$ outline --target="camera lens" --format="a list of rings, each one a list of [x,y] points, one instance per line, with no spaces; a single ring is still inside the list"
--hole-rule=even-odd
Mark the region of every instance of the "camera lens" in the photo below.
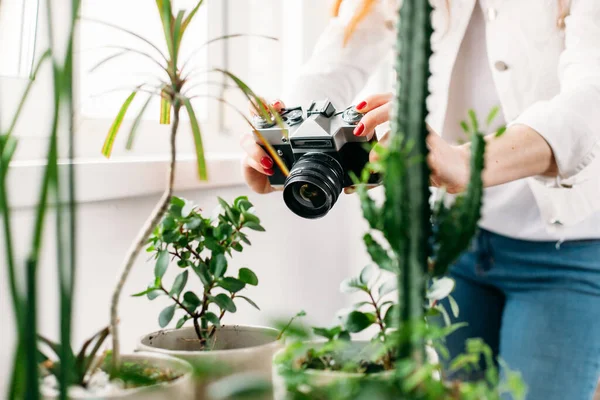
[[[303,155],[294,165],[284,185],[284,200],[290,210],[301,217],[313,219],[325,216],[336,202],[342,190],[344,178],[343,170],[338,161],[326,154],[314,152]]]

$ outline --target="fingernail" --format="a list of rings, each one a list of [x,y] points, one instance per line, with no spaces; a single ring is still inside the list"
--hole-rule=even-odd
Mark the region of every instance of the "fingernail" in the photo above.
[[[283,104],[279,101],[275,101],[277,102],[272,103],[272,107],[276,108],[280,108],[282,105]]]
[[[265,169],[271,169],[273,166],[273,160],[270,158],[266,156],[265,156],[261,158],[260,163]]]
[[[366,107],[367,103],[366,101],[363,101],[359,103],[356,107],[356,109],[360,111],[362,109]]]
[[[356,136],[360,136],[363,132],[365,128],[365,127],[363,123],[359,123],[359,125],[354,129],[353,134]]]
[[[274,174],[274,170],[272,169],[264,169],[265,174],[269,176],[275,175]]]

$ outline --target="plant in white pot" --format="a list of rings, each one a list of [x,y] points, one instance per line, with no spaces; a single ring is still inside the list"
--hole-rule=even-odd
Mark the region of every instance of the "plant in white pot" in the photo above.
[[[61,389],[59,382],[65,370],[60,360],[65,349],[73,361],[72,368],[65,374],[68,386],[68,397],[74,399],[117,399],[138,400],[174,398],[181,399],[192,399],[194,395],[192,376],[193,370],[190,364],[176,358],[154,354],[140,353],[124,356],[124,362],[117,375],[110,376],[111,353],[107,351],[100,352],[109,334],[109,327],[103,329],[84,342],[77,354],[70,346],[63,346],[39,335],[41,345],[38,349],[39,353],[42,382],[40,386],[42,398],[50,400],[59,398]]]
[[[120,339],[118,322],[119,318],[118,311],[121,294],[136,260],[154,231],[168,211],[173,197],[177,155],[176,140],[180,127],[180,117],[183,112],[187,113],[193,138],[197,162],[197,172],[200,180],[208,180],[208,174],[200,125],[196,113],[194,103],[199,98],[209,98],[231,106],[227,100],[211,94],[193,95],[189,91],[200,86],[206,86],[215,82],[209,81],[197,81],[198,70],[190,68],[189,61],[196,50],[186,60],[182,60],[182,49],[190,25],[195,19],[205,0],[195,0],[192,10],[174,10],[173,0],[155,0],[157,11],[160,17],[167,52],[163,52],[160,47],[136,33],[103,21],[91,20],[118,30],[152,48],[149,52],[134,50],[127,47],[113,46],[118,52],[100,61],[96,68],[124,54],[135,53],[141,55],[157,67],[158,74],[154,78],[131,89],[131,93],[124,101],[107,135],[101,153],[109,158],[122,123],[132,103],[140,93],[146,97],[130,129],[127,147],[131,148],[143,117],[153,97],[161,98],[160,123],[170,125],[168,166],[164,191],[153,210],[133,241],[125,257],[111,298],[110,311],[110,323],[112,339],[113,361],[113,369],[116,373],[120,366]],[[231,80],[234,84],[254,105],[256,113],[269,121],[273,121],[272,115],[281,122],[271,106],[265,105],[247,85],[230,72],[219,68],[215,68],[204,72],[212,74],[219,74]],[[206,46],[216,41],[242,36],[238,34],[233,34],[210,39],[198,48]],[[242,117],[246,119],[252,129],[251,123],[236,109]]]
[[[365,378],[379,382],[389,380],[396,372],[398,336],[396,315],[398,306],[394,299],[397,288],[397,277],[389,272],[396,268],[391,262],[383,266],[389,271],[383,271],[375,265],[367,265],[358,276],[344,280],[339,287],[343,293],[361,293],[365,299],[354,304],[351,308],[342,310],[338,314],[339,324],[330,328],[312,327],[312,334],[324,339],[293,343],[280,350],[275,355],[273,376],[275,399],[285,399],[301,393],[307,396],[318,396],[321,390],[338,381],[352,382],[363,384]],[[434,280],[427,293],[430,312],[445,315],[446,311],[438,302],[449,296],[454,287],[454,281],[448,278]],[[460,325],[449,326],[443,329],[430,329],[426,339],[436,346],[442,337],[460,327]],[[370,340],[355,340],[350,336],[369,329],[375,330]],[[301,330],[297,338],[305,339]]]
[[[264,231],[259,219],[253,212],[253,207],[246,197],[237,197],[231,205],[219,198],[221,212],[214,218],[205,218],[193,203],[173,196],[167,213],[150,238],[148,251],[153,253],[155,261],[154,278],[148,288],[134,296],[145,296],[151,300],[161,296],[169,298],[170,304],[159,313],[158,321],[161,328],[165,328],[176,318],[175,329],[154,332],[142,337],[138,346],[139,350],[157,352],[182,358],[196,364],[200,362],[204,365],[215,363],[220,366],[220,372],[199,381],[198,399],[205,397],[204,386],[219,375],[253,371],[257,377],[270,378],[272,354],[279,348],[278,331],[272,328],[223,324],[225,314],[237,312],[236,303],[245,302],[258,309],[256,303],[244,294],[245,288],[258,285],[258,278],[250,268],[240,268],[233,275],[229,260],[234,252],[241,252],[250,242],[247,235],[249,230]],[[172,261],[180,271],[170,286],[162,280]],[[203,288],[199,291],[187,290],[193,280]]]

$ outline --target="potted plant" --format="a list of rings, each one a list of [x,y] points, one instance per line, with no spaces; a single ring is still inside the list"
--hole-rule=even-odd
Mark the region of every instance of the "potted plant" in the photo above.
[[[351,308],[342,310],[337,314],[340,324],[330,328],[312,327],[313,334],[323,339],[316,341],[293,342],[276,353],[274,360],[273,382],[276,399],[284,399],[303,389],[305,395],[312,395],[339,380],[360,382],[366,377],[376,380],[388,380],[394,377],[397,357],[397,322],[395,314],[399,305],[394,299],[397,289],[397,277],[389,271],[382,272],[377,266],[371,264],[365,267],[358,276],[344,280],[340,286],[340,290],[345,293],[359,292],[364,295],[365,299],[354,304]],[[442,278],[434,281],[426,294],[429,300],[430,314],[446,314],[446,310],[437,302],[449,296],[454,286],[454,281],[448,278]],[[455,325],[442,330],[431,330],[426,340],[432,340],[435,333],[437,340],[461,326]],[[375,330],[371,340],[353,340],[350,336],[370,328]],[[389,269],[397,268],[391,264],[387,264]],[[301,333],[300,339],[306,339]]]
[[[22,97],[18,101],[19,106],[7,129],[0,130],[0,210],[2,217],[4,246],[11,298],[16,322],[17,342],[8,399],[99,398],[94,392],[82,389],[95,379],[96,390],[112,389],[101,396],[106,399],[161,399],[171,395],[188,400],[193,394],[190,365],[182,360],[155,354],[139,354],[126,356],[126,362],[116,375],[107,368],[98,352],[109,332],[106,328],[86,342],[79,353],[75,354],[71,346],[71,338],[73,299],[76,271],[76,213],[74,153],[73,52],[74,35],[80,1],[72,0],[70,8],[63,9],[70,15],[67,39],[64,43],[50,41],[50,47],[39,60]],[[36,215],[30,250],[27,255],[24,268],[18,269],[13,243],[11,209],[6,181],[18,141],[13,132],[18,122],[36,75],[44,63],[52,60],[53,91],[50,104],[53,111],[47,156],[40,191],[40,199],[35,211]],[[42,246],[44,229],[51,202],[59,206],[53,207],[56,218],[56,245],[60,315],[60,345],[40,337],[41,342],[55,353],[53,360],[43,354],[38,342],[37,268]],[[54,9],[46,13],[49,30],[53,28]],[[59,180],[59,156],[68,161]],[[59,155],[59,143],[68,144],[69,152],[65,155]],[[65,49],[64,56],[57,55],[56,48]],[[24,272],[24,279],[17,274]]]
[[[506,380],[500,382],[498,369],[494,367],[490,349],[478,339],[467,342],[467,353],[457,357],[450,365],[454,368],[476,368],[481,357],[488,363],[485,379],[474,382],[445,381],[438,362],[427,361],[426,348],[433,340],[441,357],[445,355],[442,338],[456,326],[442,328],[427,322],[426,315],[441,313],[439,308],[429,308],[436,300],[427,300],[428,281],[444,276],[448,268],[468,246],[477,228],[483,192],[481,173],[483,169],[485,142],[475,115],[471,111],[469,121],[461,124],[471,135],[470,181],[465,192],[449,208],[440,200],[433,211],[430,206],[430,171],[426,162],[428,154],[426,139],[428,132],[426,123],[429,69],[432,29],[430,1],[405,0],[401,6],[398,27],[396,74],[396,95],[391,118],[392,129],[387,149],[376,148],[380,160],[369,166],[357,182],[364,216],[371,230],[363,238],[372,260],[383,270],[390,271],[396,276],[398,298],[387,321],[394,321],[394,331],[387,333],[383,352],[393,350],[393,372],[382,378],[382,374],[363,373],[350,378],[340,375],[325,382],[306,379],[306,357],[298,359],[293,357],[276,358],[275,362],[284,367],[280,372],[284,378],[287,398],[334,399],[378,398],[387,399],[498,399],[507,390],[516,398],[524,398],[525,390],[519,375],[505,368]],[[382,173],[385,198],[380,205],[368,195],[366,182],[373,171]],[[352,314],[362,325],[377,320],[377,315],[360,315]],[[312,348],[313,354],[322,355],[316,349]]]
[[[171,304],[159,312],[158,321],[161,328],[165,328],[174,320],[178,320],[174,329],[157,331],[143,336],[138,344],[138,350],[154,352],[180,357],[195,364],[199,362],[206,364],[215,363],[220,365],[220,371],[199,382],[197,398],[205,398],[204,387],[211,381],[222,375],[244,372],[252,372],[259,378],[270,378],[272,355],[279,347],[279,333],[276,329],[252,326],[228,325],[223,324],[225,314],[237,312],[236,302],[246,302],[258,309],[258,305],[245,294],[245,288],[258,285],[258,277],[250,268],[242,268],[233,272],[229,260],[234,252],[240,252],[250,244],[247,234],[249,230],[264,231],[259,219],[253,212],[253,205],[243,196],[235,199],[231,205],[219,198],[220,212],[213,218],[204,217],[198,207],[190,201],[172,196],[169,210],[150,238],[148,250],[156,261],[153,280],[146,290],[133,296],[146,296],[150,301],[160,296],[169,298]],[[179,272],[170,286],[166,285],[163,279],[171,260],[175,261]],[[199,291],[188,290],[189,284],[193,280],[203,288]]]
[[[186,30],[203,4],[203,0],[198,0],[190,12],[173,10],[171,0],[156,0],[157,10],[161,18],[167,50],[166,55],[155,45],[144,38],[130,31],[119,28],[109,23],[103,23],[110,27],[120,29],[126,34],[134,36],[152,46],[154,50],[160,54],[158,58],[145,54],[159,65],[164,74],[157,76],[158,86],[155,82],[140,85],[134,88],[123,104],[108,133],[102,151],[106,157],[110,157],[116,136],[128,109],[139,93],[147,94],[147,99],[131,127],[128,143],[132,143],[142,117],[152,96],[161,96],[161,123],[170,124],[171,130],[169,138],[169,164],[165,189],[158,202],[134,240],[124,260],[117,284],[114,289],[110,306],[110,324],[112,337],[113,369],[118,372],[120,361],[120,346],[118,328],[118,307],[123,288],[135,261],[153,233],[171,207],[172,211],[177,210],[177,202],[182,200],[173,198],[177,149],[176,139],[180,124],[180,114],[184,111],[188,114],[196,152],[198,175],[201,180],[206,180],[208,176],[205,159],[201,131],[193,104],[193,97],[188,97],[188,88],[207,83],[201,82],[194,84],[193,75],[188,72],[180,56],[181,45],[185,36]],[[253,104],[257,113],[269,121],[273,120],[271,115],[280,120],[272,108],[264,104],[249,87],[231,72],[216,68],[209,72],[221,74],[230,79]],[[227,214],[235,213],[239,219],[242,214],[250,218],[255,218],[249,213],[246,199],[238,199],[238,204],[226,209]],[[241,247],[239,240],[245,236],[233,230],[226,231],[214,230],[221,236],[226,234],[228,246]],[[200,318],[189,318],[200,324],[216,323],[216,319],[208,320],[211,315],[204,312]],[[168,258],[159,255],[157,265],[166,268]],[[222,254],[214,259],[220,263],[225,260],[226,248],[221,246]],[[241,35],[228,35],[212,39],[207,44],[218,40],[222,40]],[[169,308],[162,316],[163,321],[171,320],[167,316],[176,308]],[[226,310],[230,311],[234,308],[231,298],[227,298]],[[207,299],[210,304],[219,304],[223,297]],[[226,99],[216,97],[206,96],[229,105]],[[168,225],[176,215],[171,212],[171,217],[164,220]],[[115,59],[114,55],[100,62],[100,64]],[[125,54],[132,49],[117,47]],[[182,310],[188,309],[192,306],[187,303],[185,307],[178,307]],[[165,236],[158,239],[166,246]],[[248,228],[252,226],[249,221],[245,221]],[[158,342],[154,339],[155,351]],[[201,217],[197,214],[193,214],[196,219]],[[197,256],[196,261],[200,263],[201,259]],[[182,334],[178,332],[166,336]],[[209,229],[203,225],[200,229]],[[239,221],[230,226],[237,226]],[[165,230],[164,223],[161,229]],[[246,119],[252,129],[251,123]],[[201,334],[207,334],[201,330]]]
[[[69,389],[68,397],[74,399],[90,399],[94,398],[113,399],[164,399],[170,397],[181,399],[193,399],[194,393],[192,378],[193,369],[188,363],[172,357],[140,353],[124,356],[124,363],[117,376],[110,377],[110,352],[99,353],[109,334],[109,327],[103,329],[84,342],[77,354],[68,345],[66,350],[74,361],[73,368],[67,376]],[[57,399],[60,395],[59,380],[63,371],[60,360],[62,356],[63,346],[39,335],[41,344],[39,352],[42,381],[40,386],[42,398],[49,400]],[[48,356],[45,347],[54,353],[54,357]],[[157,391],[157,385],[162,387]]]

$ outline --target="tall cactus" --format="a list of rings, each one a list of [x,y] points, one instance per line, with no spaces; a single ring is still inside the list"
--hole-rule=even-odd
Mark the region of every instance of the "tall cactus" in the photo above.
[[[430,38],[433,31],[430,16],[432,10],[428,1],[418,0],[404,1],[401,11],[397,34],[398,55],[396,65],[396,100],[393,107],[392,126],[392,133],[395,137],[391,144],[395,147],[390,149],[392,153],[404,152],[405,171],[402,181],[404,188],[402,197],[394,199],[392,206],[394,211],[400,214],[403,224],[397,227],[403,234],[397,247],[403,251],[400,255],[399,300],[401,321],[406,322],[405,328],[410,329],[410,324],[423,316],[423,302],[429,253],[428,248],[428,240],[431,234],[431,210],[429,204],[429,180],[430,172],[426,160],[428,153],[426,142],[427,130],[425,120],[427,113],[425,101],[428,95],[429,61],[431,54]],[[416,356],[421,353],[409,340],[400,348],[400,357]],[[386,178],[386,186],[398,184],[389,173]],[[395,162],[392,156],[387,167],[392,167]],[[412,338],[409,332],[407,337]]]
[[[390,145],[386,150],[379,150],[381,154],[380,165],[371,167],[384,172],[383,183],[385,191],[385,201],[380,207],[369,197],[365,186],[359,187],[363,213],[372,230],[381,232],[389,244],[389,249],[382,245],[369,233],[363,238],[373,261],[383,269],[396,272],[398,276],[399,297],[398,302],[400,326],[404,338],[398,347],[399,359],[411,358],[419,364],[423,362],[424,344],[414,329],[424,318],[425,293],[427,281],[434,276],[443,275],[449,267],[467,247],[477,228],[483,192],[481,176],[485,143],[478,126],[475,116],[471,113],[471,125],[464,123],[471,134],[471,176],[466,193],[449,209],[440,203],[436,215],[432,215],[429,199],[430,171],[426,162],[428,151],[426,140],[428,131],[426,125],[426,99],[428,95],[429,61],[432,54],[430,40],[433,32],[430,15],[433,9],[427,0],[404,0],[400,13],[397,38],[396,85],[395,100],[391,118],[392,126]]]

